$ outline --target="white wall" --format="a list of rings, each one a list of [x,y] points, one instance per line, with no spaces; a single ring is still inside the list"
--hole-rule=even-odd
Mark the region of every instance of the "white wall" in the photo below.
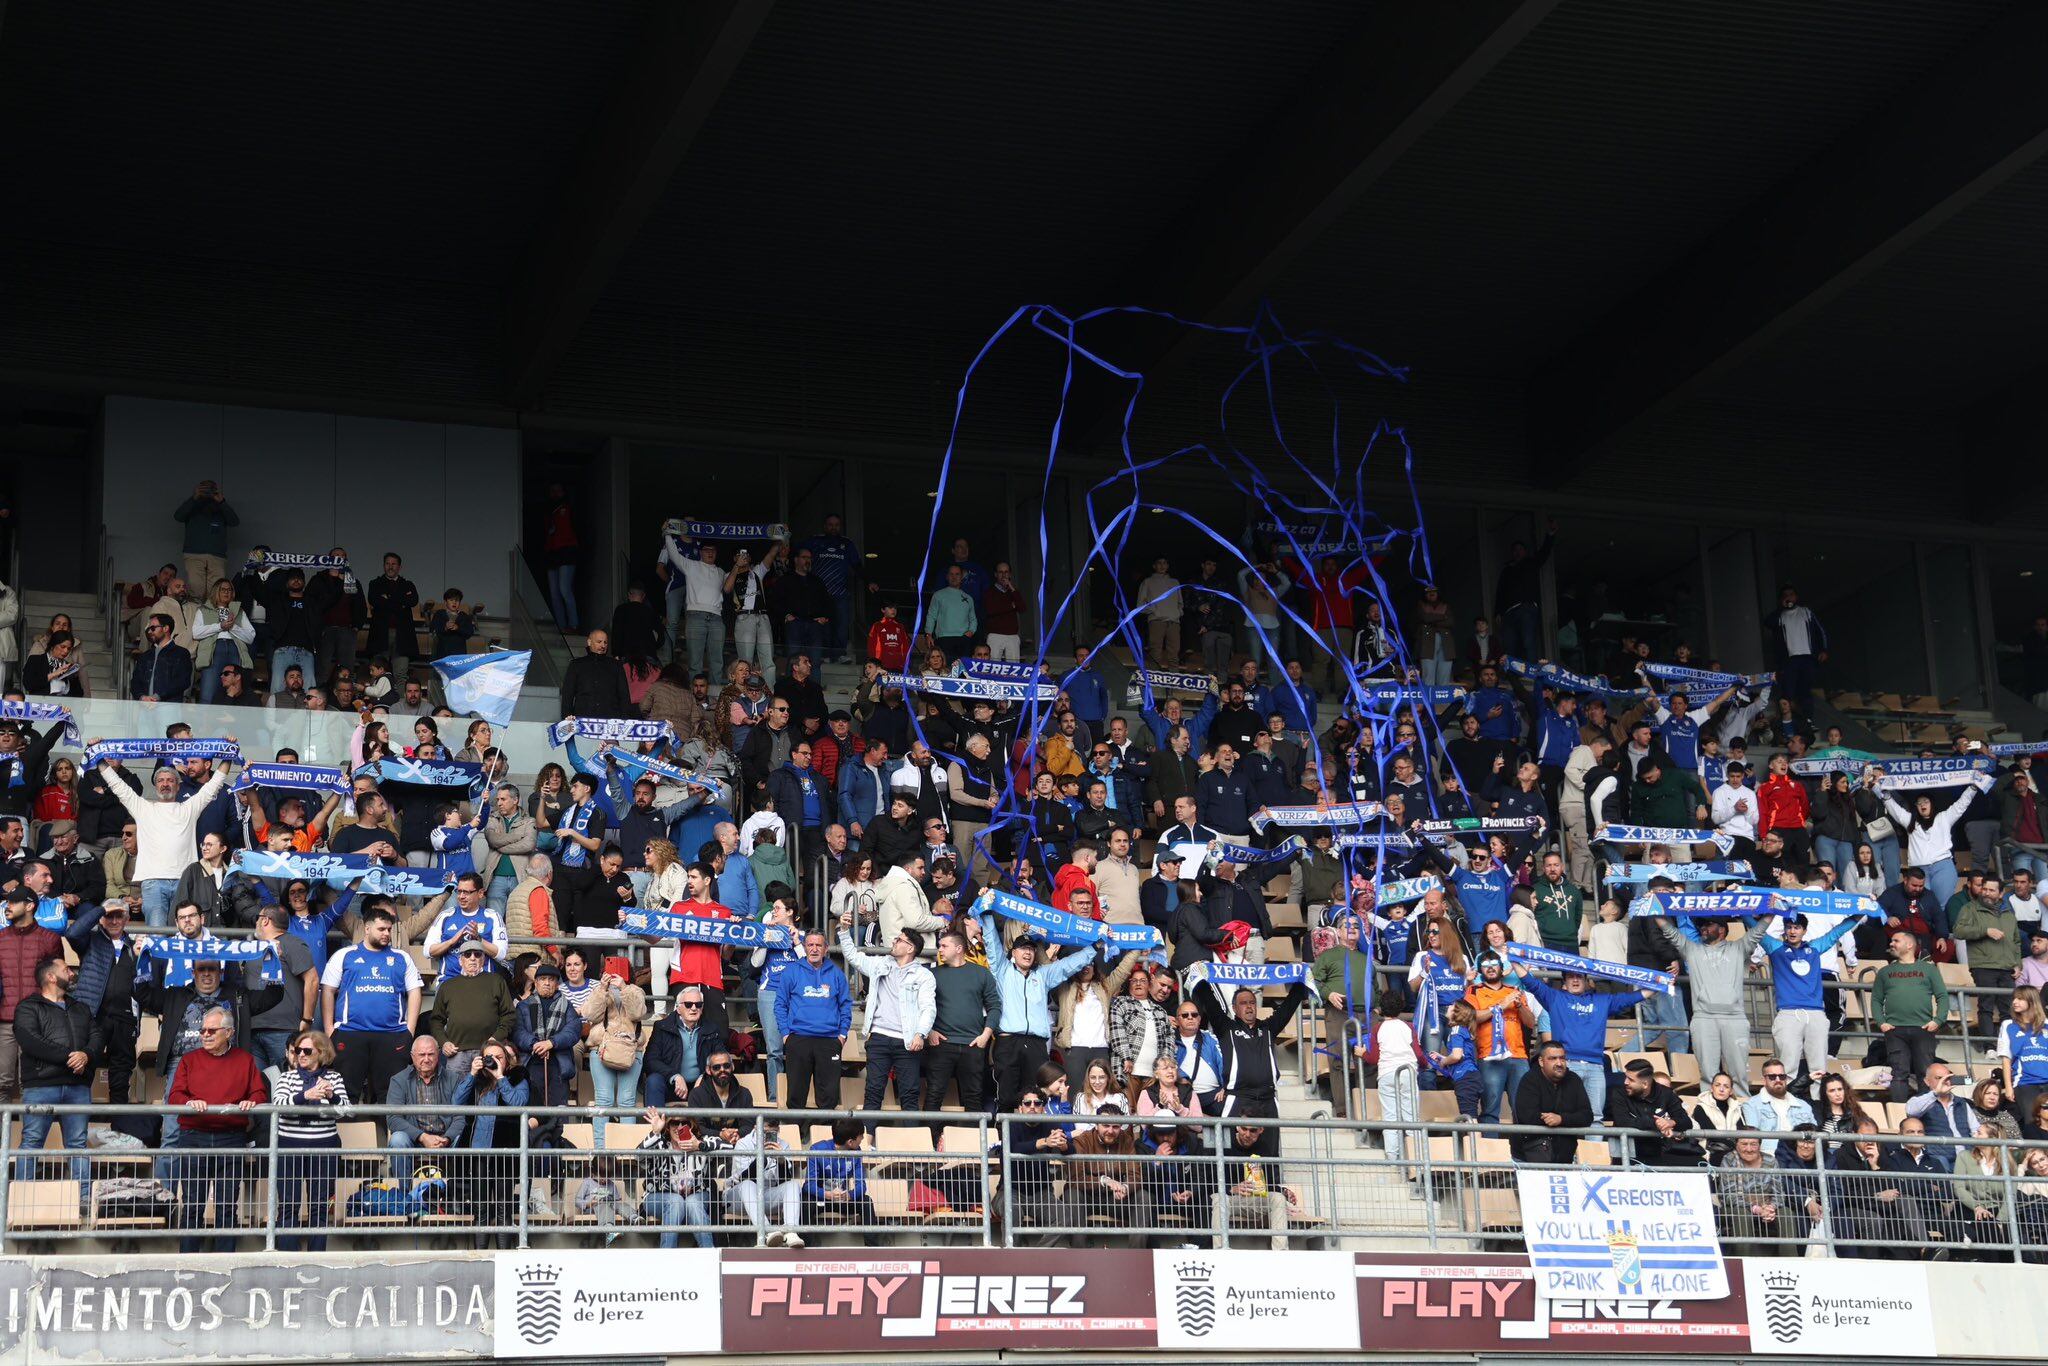
[[[425,601],[453,585],[496,617],[510,608],[508,558],[519,529],[520,447],[517,431],[110,396],[104,407],[104,513],[118,577],[129,581],[179,557],[183,529],[172,513],[202,478],[218,479],[241,522],[228,537],[230,570],[257,543],[296,553],[324,553],[336,544],[347,548],[360,575],[379,574],[382,554],[395,550]]]

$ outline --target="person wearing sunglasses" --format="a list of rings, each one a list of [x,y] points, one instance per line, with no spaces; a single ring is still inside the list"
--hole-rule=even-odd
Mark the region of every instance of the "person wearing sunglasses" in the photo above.
[[[276,1120],[278,1146],[281,1152],[278,1176],[278,1245],[281,1250],[324,1252],[326,1235],[284,1235],[283,1228],[325,1228],[331,1208],[338,1169],[338,1118],[349,1114],[350,1099],[344,1079],[331,1066],[336,1053],[326,1034],[310,1029],[295,1034],[286,1045],[286,1066],[280,1073],[272,1098],[278,1106],[289,1107]]]

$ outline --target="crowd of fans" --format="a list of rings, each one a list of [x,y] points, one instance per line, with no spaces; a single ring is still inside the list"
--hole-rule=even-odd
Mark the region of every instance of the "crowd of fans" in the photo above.
[[[267,567],[262,546],[232,578],[225,555],[233,508],[206,483],[179,510],[188,554],[129,594],[138,641],[128,690],[139,699],[347,709],[359,715],[346,796],[236,784],[224,759],[141,766],[56,755],[58,725],[0,724],[0,1100],[106,1107],[112,1126],[164,1151],[185,1210],[234,1206],[216,1151],[256,1141],[259,1102],[279,1103],[294,1228],[326,1224],[335,1203],[337,1120],[351,1105],[642,1108],[649,1133],[630,1159],[605,1145],[580,1180],[543,1156],[520,1168],[516,1119],[406,1114],[384,1125],[396,1178],[433,1168],[441,1199],[489,1224],[581,1211],[705,1240],[730,1216],[785,1244],[822,1216],[873,1223],[863,1157],[891,1108],[1025,1114],[1005,1131],[1018,1227],[1110,1226],[1142,1237],[1207,1223],[1212,1200],[1281,1231],[1303,1211],[1275,1128],[1190,1121],[1277,1118],[1283,1047],[1312,998],[1335,1113],[1414,1121],[1421,1090],[1448,1092],[1464,1120],[1513,1123],[1517,1159],[1574,1162],[1581,1129],[1627,1131],[1632,1161],[1716,1167],[1731,1238],[1801,1237],[1820,1207],[1815,1182],[1841,1180],[1837,1236],[1913,1247],[1966,1245],[2012,1190],[2048,1221],[2045,1150],[1840,1143],[1816,1173],[1813,1142],[1699,1141],[1695,1130],[1860,1134],[1892,1102],[1902,1137],[2048,1139],[2048,938],[2034,881],[2048,866],[2030,754],[1944,790],[1892,793],[1881,770],[1808,777],[1792,760],[1850,753],[1806,718],[1825,636],[1789,587],[1776,617],[1780,672],[1693,700],[1655,683],[1628,640],[1595,689],[1566,690],[1507,667],[1540,652],[1529,587],[1549,545],[1510,552],[1497,620],[1459,643],[1451,608],[1425,586],[1399,642],[1362,585],[1262,552],[1227,597],[1179,588],[1165,560],[1139,588],[1151,669],[1195,669],[1205,686],[1115,707],[1122,671],[1085,649],[1048,675],[1059,695],[1030,732],[1020,703],[900,687],[903,674],[955,677],[971,659],[1019,659],[1023,601],[1005,562],[986,570],[955,541],[915,637],[892,605],[858,638],[851,607],[862,558],[834,519],[795,547],[691,543],[670,523],[657,572],[666,610],[637,586],[562,680],[563,716],[665,720],[671,739],[579,747],[515,785],[489,724],[437,708],[416,661],[466,648],[478,611],[451,588],[428,615],[395,553],[363,584],[336,547],[328,567]],[[1717,920],[1629,914],[1636,893],[1717,887],[1687,869],[1710,858],[1748,862],[1739,885],[1863,892],[1882,914]],[[353,854],[440,880],[438,895],[396,896],[235,870],[239,850]],[[986,885],[1107,926],[1158,931],[1156,949],[1058,945],[983,901]],[[271,943],[277,964],[199,958],[174,986],[148,937],[223,929]],[[1513,944],[1684,975],[1674,995],[1518,964]],[[739,949],[648,934],[647,910],[778,926],[777,942]],[[1347,677],[1463,685],[1375,725],[1332,688]],[[54,621],[23,670],[32,697],[79,696],[78,643]],[[478,764],[470,790],[393,782],[368,765],[390,756]],[[749,1113],[778,1104],[846,1113],[807,1151]],[[936,1166],[917,1180],[924,1210],[979,1204],[980,1171]],[[1622,846],[1600,836],[1611,823],[1712,831],[1723,844]],[[1338,826],[1264,819],[1269,812],[1359,802],[1376,814]],[[1868,1047],[1843,1059],[1858,970],[1882,961],[1867,987]],[[1214,963],[1302,969],[1235,991],[1208,981]],[[1900,1163],[1976,1178],[1886,1196]],[[544,1155],[565,1145],[561,1118],[529,1118],[523,1145]],[[827,696],[818,667],[863,655],[849,695]],[[1493,832],[1417,831],[1419,820],[1492,822]],[[183,1113],[122,1113],[141,1089]],[[86,1116],[62,1119],[66,1148],[86,1150]],[[1281,629],[1280,603],[1299,605],[1314,634]],[[53,1119],[30,1113],[22,1143],[37,1149]],[[1609,873],[1642,862],[1666,866],[1631,884]]]

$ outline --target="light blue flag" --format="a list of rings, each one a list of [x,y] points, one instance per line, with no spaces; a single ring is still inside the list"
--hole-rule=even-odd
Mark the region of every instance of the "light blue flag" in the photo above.
[[[433,667],[442,679],[448,706],[460,714],[473,712],[495,725],[509,725],[531,658],[531,651],[519,650],[454,656],[433,661]]]

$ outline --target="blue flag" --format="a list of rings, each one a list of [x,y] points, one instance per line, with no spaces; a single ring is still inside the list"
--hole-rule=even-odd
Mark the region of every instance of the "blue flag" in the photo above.
[[[510,725],[531,657],[531,652],[522,650],[453,656],[433,661],[433,667],[443,680],[444,691],[449,707],[459,713],[474,713],[498,726]]]

